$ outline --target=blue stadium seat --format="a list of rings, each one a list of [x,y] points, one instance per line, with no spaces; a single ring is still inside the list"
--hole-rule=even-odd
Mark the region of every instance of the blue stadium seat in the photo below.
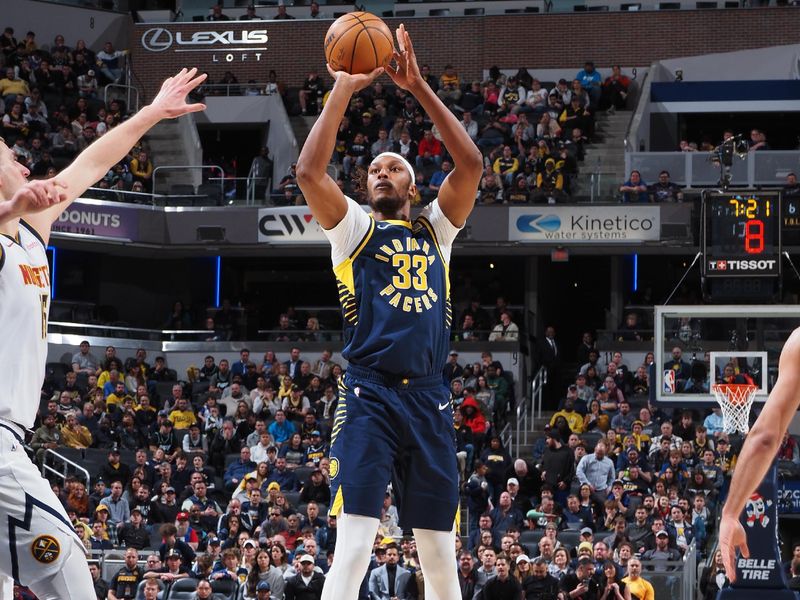
[[[231,580],[224,580],[216,580],[211,582],[212,591],[217,594],[229,599],[235,599],[239,586],[238,582]]]

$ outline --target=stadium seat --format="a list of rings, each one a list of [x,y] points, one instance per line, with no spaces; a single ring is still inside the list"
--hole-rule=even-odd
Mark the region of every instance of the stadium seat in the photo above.
[[[537,546],[539,541],[544,535],[544,530],[541,529],[537,530],[526,530],[521,532],[519,540],[521,544],[527,546],[529,551],[531,551]]]
[[[576,547],[579,543],[580,533],[578,530],[565,530],[558,533],[558,540],[563,544],[572,548]]]
[[[291,506],[296,508],[299,504],[300,500],[300,492],[293,492],[295,491],[290,492],[286,491],[288,492],[284,492],[284,497],[285,495],[287,501]]]
[[[240,457],[239,453],[231,453],[225,455],[225,460],[224,464],[226,469],[232,463],[239,459]]]
[[[168,600],[192,600],[195,596],[195,591],[198,581],[198,580],[190,577],[190,578],[179,579],[171,585],[165,597]]]
[[[172,391],[173,382],[160,382],[156,382],[156,395],[159,401],[159,406],[163,406],[164,400],[171,397]]]
[[[212,206],[220,205],[222,200],[222,192],[220,186],[214,183],[203,183],[198,188],[198,195],[208,198],[208,204],[202,204]]]
[[[298,467],[293,471],[301,486],[303,486],[307,482],[311,474],[315,469],[314,467],[300,466],[302,467]]]
[[[590,453],[594,451],[594,448],[598,441],[605,437],[602,432],[592,431],[581,433],[580,437],[584,442],[586,446],[587,453]]]
[[[211,582],[211,587],[213,592],[220,595],[225,598],[234,599],[238,590],[239,586],[238,582],[233,580],[226,580],[216,580]]]

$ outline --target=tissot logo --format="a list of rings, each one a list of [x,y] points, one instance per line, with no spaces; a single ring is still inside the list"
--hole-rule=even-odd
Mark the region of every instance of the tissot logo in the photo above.
[[[142,47],[152,52],[162,52],[174,46],[182,47],[178,51],[188,52],[193,51],[205,51],[219,47],[223,49],[228,46],[243,46],[248,47],[267,43],[269,38],[266,30],[214,31],[196,31],[189,34],[179,31],[174,34],[165,28],[157,27],[145,31],[141,39]],[[251,48],[255,50],[265,48]],[[246,48],[236,48],[242,50]]]

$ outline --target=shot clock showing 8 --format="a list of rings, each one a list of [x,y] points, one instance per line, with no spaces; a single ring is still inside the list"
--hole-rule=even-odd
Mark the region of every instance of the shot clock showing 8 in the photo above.
[[[704,230],[703,240],[704,274],[708,277],[776,277],[780,275],[781,261],[781,204],[779,192],[733,192],[708,192],[703,196]]]

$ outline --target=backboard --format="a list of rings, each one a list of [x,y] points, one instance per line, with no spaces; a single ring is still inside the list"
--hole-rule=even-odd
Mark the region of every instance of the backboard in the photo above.
[[[755,403],[764,403],[777,377],[778,358],[784,343],[792,331],[800,325],[800,307],[784,305],[685,305],[681,306],[656,306],[654,329],[654,381],[651,385],[651,397],[655,402],[674,407],[699,408],[717,405],[709,386],[713,383],[753,383],[759,387],[755,397]]]

